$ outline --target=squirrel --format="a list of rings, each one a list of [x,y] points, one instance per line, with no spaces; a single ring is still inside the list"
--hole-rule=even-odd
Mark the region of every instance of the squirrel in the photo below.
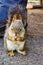
[[[5,33],[4,36],[4,48],[7,53],[8,51],[8,55],[13,56],[14,56],[14,52],[15,50],[19,53],[23,55],[26,55],[26,51],[24,51],[24,49],[26,37],[25,35],[26,35],[25,29],[22,21],[22,15],[19,13],[15,13],[12,18],[12,21],[10,16],[9,14],[8,21],[6,27]]]

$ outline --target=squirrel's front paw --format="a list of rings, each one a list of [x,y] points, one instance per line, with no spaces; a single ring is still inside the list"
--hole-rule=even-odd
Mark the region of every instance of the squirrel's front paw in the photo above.
[[[24,39],[24,37],[20,37],[16,39],[19,41],[23,41]]]

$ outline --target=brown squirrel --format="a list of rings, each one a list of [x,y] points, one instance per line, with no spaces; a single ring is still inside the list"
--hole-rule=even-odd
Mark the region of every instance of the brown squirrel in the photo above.
[[[15,13],[12,18],[12,21],[10,15],[9,15],[8,19],[8,23],[7,23],[4,37],[4,48],[6,51],[7,53],[8,51],[8,55],[13,56],[14,56],[14,52],[15,50],[20,53],[24,55],[26,55],[26,52],[22,49],[24,49],[25,41],[25,33],[26,35],[25,30],[22,20],[22,18],[21,14],[17,13]]]

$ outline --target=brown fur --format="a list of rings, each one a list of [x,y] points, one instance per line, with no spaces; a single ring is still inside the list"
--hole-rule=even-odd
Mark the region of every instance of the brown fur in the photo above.
[[[9,14],[9,16],[8,21],[6,27],[7,25],[6,29],[7,28],[11,25],[12,21],[19,19],[22,20],[22,16],[18,13],[16,15],[15,13],[11,19]]]

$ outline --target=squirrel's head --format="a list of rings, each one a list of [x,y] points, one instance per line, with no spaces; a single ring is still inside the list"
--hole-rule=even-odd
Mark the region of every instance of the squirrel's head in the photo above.
[[[13,33],[19,33],[22,29],[23,25],[22,21],[22,17],[21,14],[17,13],[18,14],[14,14],[11,22],[9,27],[10,27]]]
[[[13,15],[13,17],[12,21],[17,20],[22,20],[22,18],[21,14],[17,13]]]

